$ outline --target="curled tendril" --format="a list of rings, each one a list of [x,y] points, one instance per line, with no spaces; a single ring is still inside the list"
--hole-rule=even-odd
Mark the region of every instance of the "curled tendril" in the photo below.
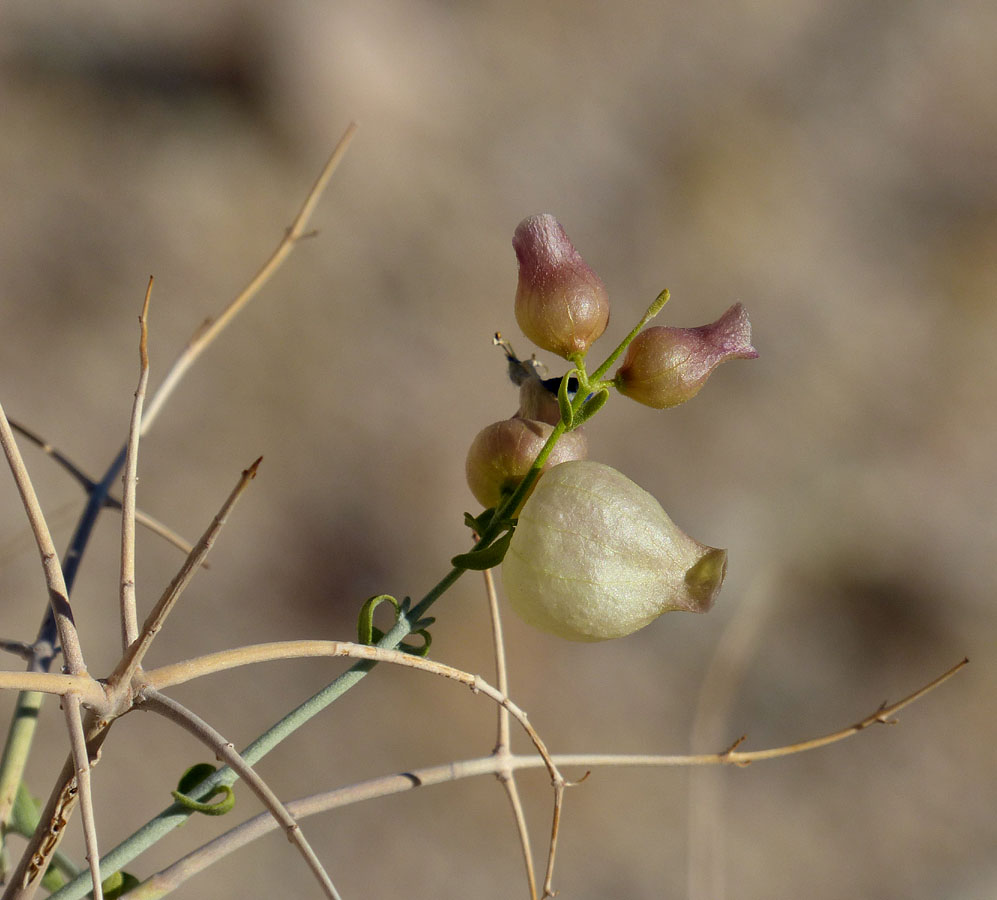
[[[374,643],[382,637],[383,633],[373,625],[373,614],[379,604],[387,600],[393,607],[396,624],[403,608],[393,596],[385,594],[371,596],[361,607],[358,622],[358,643],[369,645]]]
[[[223,794],[223,798],[216,802],[198,801],[188,796],[188,792],[194,789],[217,769],[209,763],[199,763],[186,770],[179,781],[176,790],[170,792],[175,801],[188,810],[214,816],[223,815],[231,810],[235,804],[235,795],[231,787],[227,785],[216,785],[206,799],[209,800],[219,794]]]
[[[394,609],[394,621],[396,625],[402,616],[406,616],[411,606],[411,597],[406,597],[400,602],[391,595],[383,594],[370,597],[361,608],[358,620],[358,643],[368,645],[377,644],[386,634],[372,623],[375,608],[383,602],[389,602]],[[435,622],[435,618],[426,618],[414,624],[412,633],[421,637],[423,641],[421,646],[404,643],[399,644],[399,649],[409,654],[425,657],[433,640],[426,628]]]

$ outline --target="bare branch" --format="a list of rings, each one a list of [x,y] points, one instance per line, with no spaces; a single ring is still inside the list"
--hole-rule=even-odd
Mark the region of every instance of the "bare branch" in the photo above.
[[[80,697],[75,694],[70,694],[63,698],[63,706],[68,728],[73,759],[76,772],[76,782],[79,794],[82,819],[94,900],[103,900],[99,863],[99,853],[93,806],[90,773],[90,763],[80,707]]]
[[[546,762],[532,755],[514,755],[506,762],[493,755],[388,775],[286,803],[287,809],[298,820],[334,809],[419,788],[485,775],[495,775],[508,763],[514,770],[543,767]],[[942,675],[897,703],[885,705],[855,725],[819,739],[767,750],[688,755],[558,754],[551,758],[557,767],[578,766],[588,769],[605,766],[624,767],[644,766],[657,767],[743,765],[756,760],[764,760],[806,751],[851,737],[874,722],[886,722],[899,711],[949,679],[969,662],[964,659]],[[161,897],[213,863],[277,827],[269,815],[262,814],[235,827],[182,858],[146,881],[129,896],[135,900],[150,900]],[[74,900],[85,893],[64,889],[53,896],[50,900]]]
[[[555,780],[553,785],[555,793],[554,812],[552,819],[551,834],[548,859],[543,888],[543,899],[552,898],[557,894],[552,885],[553,873],[563,802],[565,783],[562,778],[561,780]]]
[[[305,837],[295,819],[253,768],[236,751],[233,744],[205,721],[177,702],[154,690],[146,690],[138,699],[136,708],[147,708],[164,716],[178,724],[207,746],[238,774],[268,810],[274,821],[285,829],[289,841],[295,844],[330,900],[342,900],[320,861]]]
[[[478,676],[439,662],[396,650],[391,650],[369,645],[338,641],[303,640],[257,644],[215,653],[150,670],[144,673],[144,686],[159,690],[209,674],[259,662],[312,657],[345,657],[374,662],[381,662],[420,670],[462,683],[476,693],[480,692],[507,709],[529,736],[548,769],[553,781],[563,781],[544,743],[522,710],[506,695]]]
[[[189,555],[181,568],[147,617],[140,635],[127,649],[121,660],[108,680],[109,689],[113,692],[120,686],[128,686],[157,634],[161,629],[165,620],[209,552],[235,504],[255,475],[262,460],[262,456],[242,473],[239,481]]]
[[[72,674],[82,674],[87,672],[73,618],[61,565],[45,519],[10,426],[2,407],[0,405],[0,441],[12,472],[40,553],[52,608],[68,671]]]
[[[725,627],[714,649],[699,690],[690,733],[690,749],[695,751],[720,744],[730,732],[729,720],[738,690],[769,621],[768,611],[775,595],[775,571],[766,571],[755,578]],[[725,872],[726,830],[723,826],[723,797],[727,782],[717,767],[693,773],[688,780],[687,900],[724,900],[726,895]]]
[[[102,686],[88,674],[77,675],[28,672],[16,672],[0,671],[0,689],[12,689],[22,691],[31,691],[62,696],[73,694],[78,695],[80,700],[88,706],[100,710],[106,706],[107,697]]]
[[[154,278],[150,277],[139,320],[140,326],[139,354],[140,358],[140,373],[131,417],[123,477],[120,573],[120,607],[123,654],[138,637],[135,579],[135,520],[138,453],[142,412],[149,375],[149,363],[147,349],[147,319]]]
[[[0,638],[0,650],[17,656],[27,661],[32,658],[34,651],[34,645],[23,641],[6,639]]]
[[[0,408],[3,444],[9,458],[37,540],[50,587],[50,603],[42,622],[30,666],[36,672],[47,672],[55,657],[57,636],[62,646],[68,670],[75,675],[86,672],[67,597],[100,509],[105,505],[111,485],[125,463],[126,448],[113,460],[102,481],[95,483],[70,464],[66,468],[88,488],[88,503],[79,521],[64,562],[65,569],[60,565],[5,416]],[[198,330],[174,365],[143,415],[140,433],[145,434],[185,372],[243,306],[251,299],[278,269],[305,232],[306,225],[323,191],[346,150],[357,127],[350,125],[307,197],[293,224],[261,270],[215,321],[207,323]],[[10,886],[3,896],[27,897],[33,892],[58,841],[44,838],[44,829],[49,828],[53,837],[64,826],[50,817],[71,809],[72,803],[63,804],[65,791],[72,777],[71,771],[57,782],[42,820],[18,866],[18,884]],[[26,748],[30,746],[38,694],[22,695],[12,729],[23,727],[20,742]],[[0,813],[8,812],[6,786],[19,783],[21,770],[15,770],[6,753],[0,767],[0,782],[5,786],[0,801]],[[104,721],[98,731],[100,742],[106,737],[108,723]]]
[[[88,494],[97,483],[84,472],[70,459],[63,453],[35,432],[17,421],[9,420],[12,428],[37,446],[44,452],[51,457],[79,482]]]
[[[323,168],[292,224],[270,257],[245,288],[234,298],[217,318],[206,320],[194,334],[169,371],[147,406],[142,423],[142,435],[148,431],[166,401],[173,392],[185,373],[207,347],[211,344],[238,313],[260,290],[280,267],[300,239],[306,236],[308,222],[325,188],[345,154],[357,128],[355,124],[351,122]]]
[[[97,482],[89,476],[64,453],[35,432],[11,419],[10,424],[14,431],[27,438],[58,463],[78,481],[87,493],[96,488]],[[164,539],[185,553],[189,553],[192,545],[181,536],[160,521],[136,507],[135,512],[136,523]],[[104,500],[104,505],[109,508],[121,510],[121,501],[108,494]],[[64,507],[60,512],[66,513],[75,509],[75,503]],[[202,568],[209,568],[205,562]],[[50,513],[49,520],[53,519]]]
[[[502,765],[495,775],[504,788],[514,816],[526,873],[531,900],[537,900],[536,879],[528,828],[513,770],[507,763],[511,753],[508,710],[500,706],[497,712],[497,739],[493,754]],[[498,598],[491,570],[484,570],[483,575],[491,620],[496,669],[496,682],[499,690],[508,696],[507,667]]]
[[[65,762],[39,818],[39,822],[7,885],[2,900],[30,900],[41,883],[42,878],[63,836],[79,796],[76,761],[71,755]],[[98,760],[100,749],[109,731],[110,722],[100,718],[92,711],[88,711],[82,722],[88,758],[92,766]],[[79,877],[84,886],[81,896],[89,891],[89,872]]]

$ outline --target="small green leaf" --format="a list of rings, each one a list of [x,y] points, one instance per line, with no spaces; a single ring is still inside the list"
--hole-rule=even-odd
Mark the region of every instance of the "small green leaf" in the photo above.
[[[573,429],[578,427],[589,419],[599,411],[605,404],[609,397],[609,392],[607,388],[602,388],[587,399],[575,416],[574,421],[570,428]]]
[[[473,516],[469,513],[464,512],[464,521],[466,526],[477,534],[483,534],[491,523],[495,513],[496,509],[492,507],[485,510],[476,517]]]
[[[513,533],[511,529],[487,546],[483,548],[453,557],[450,563],[456,568],[474,570],[484,570],[493,568],[501,563],[507,551]]]
[[[562,378],[558,388],[558,392],[557,396],[561,418],[568,430],[573,429],[574,413],[569,395],[569,386],[572,376],[578,377],[580,372],[576,369],[569,372]]]

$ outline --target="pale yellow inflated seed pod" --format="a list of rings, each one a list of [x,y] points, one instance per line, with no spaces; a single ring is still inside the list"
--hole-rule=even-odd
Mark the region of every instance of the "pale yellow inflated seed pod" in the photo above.
[[[541,476],[535,490],[523,508],[502,567],[503,585],[512,608],[530,625],[572,641],[597,641],[625,636],[641,628],[668,610],[703,612],[709,609],[721,586],[726,568],[726,551],[705,546],[686,535],[671,520],[655,498],[618,471],[594,461],[570,461],[554,467]]]

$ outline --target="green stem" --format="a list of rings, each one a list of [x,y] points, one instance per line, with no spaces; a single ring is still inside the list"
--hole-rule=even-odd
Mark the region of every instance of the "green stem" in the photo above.
[[[0,764],[0,822],[6,824],[10,819],[31,747],[39,712],[45,695],[35,691],[23,691],[19,693]],[[3,848],[3,833],[7,829],[0,827],[0,852]]]
[[[364,661],[357,663],[279,721],[250,744],[241,754],[248,764],[254,765],[287,737],[361,681],[374,666],[373,662]],[[102,871],[108,874],[118,870],[187,820],[192,813],[179,804],[174,803],[140,828],[116,847],[101,857]],[[377,644],[382,647],[395,648],[411,633],[411,627],[422,615],[466,570],[452,569],[426,595],[407,616],[401,616],[395,625]],[[201,800],[220,785],[230,786],[239,779],[231,769],[223,766],[187,793],[192,799]],[[89,873],[85,873],[55,893],[50,900],[71,900],[84,897],[90,888]]]
[[[670,298],[670,292],[665,288],[656,298],[648,308],[643,317],[606,360],[590,377],[593,382],[600,381],[611,366],[622,354],[637,335],[661,310]]]
[[[357,663],[280,720],[250,744],[241,754],[250,765],[254,765],[287,737],[361,681],[376,663],[363,661]],[[118,870],[187,820],[192,813],[175,802],[101,858],[102,871],[110,873]],[[412,632],[412,627],[439,598],[455,583],[466,570],[453,567],[410,611],[407,616],[402,616],[377,644],[382,647],[395,648]],[[219,786],[231,786],[238,778],[230,768],[223,767],[210,775],[188,794],[192,799],[201,800]],[[75,900],[84,896],[91,887],[88,876],[85,872],[53,895],[49,900]],[[563,422],[554,431],[542,450],[528,477],[532,484],[564,429]],[[525,479],[523,484],[507,500],[497,512],[515,509],[529,487]],[[474,549],[486,546],[503,529],[495,524],[482,535]],[[497,514],[495,518],[496,523],[501,517]]]

